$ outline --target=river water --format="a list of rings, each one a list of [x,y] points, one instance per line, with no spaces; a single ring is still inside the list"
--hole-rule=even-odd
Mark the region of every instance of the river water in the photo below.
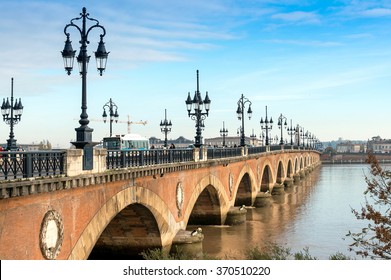
[[[247,221],[241,225],[233,226],[203,226],[204,239],[203,244],[204,253],[214,257],[224,258],[228,256],[243,259],[244,250],[250,246],[258,245],[260,248],[266,242],[272,242],[289,249],[294,253],[301,251],[308,246],[310,255],[319,259],[328,259],[330,255],[340,252],[354,259],[361,258],[348,250],[351,239],[345,236],[349,231],[358,232],[367,225],[367,221],[358,221],[351,211],[351,207],[358,210],[365,201],[364,191],[366,190],[365,175],[370,175],[369,164],[348,164],[346,165],[323,165],[316,169],[298,184],[286,191],[285,195],[273,196],[272,206],[264,208],[247,208]]]

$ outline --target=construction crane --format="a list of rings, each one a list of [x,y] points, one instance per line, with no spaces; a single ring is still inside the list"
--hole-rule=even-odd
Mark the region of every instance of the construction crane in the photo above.
[[[130,134],[131,132],[131,125],[136,124],[140,124],[145,126],[147,123],[147,121],[141,121],[143,120],[137,121],[131,121],[130,115],[127,115],[128,119],[127,121],[119,120],[118,119],[117,123],[127,123],[127,133]],[[90,119],[90,121],[99,122],[104,122],[104,120],[102,119]],[[77,120],[76,118],[75,120]]]
[[[128,127],[127,128],[127,133],[130,134],[131,132],[131,125],[136,124],[140,124],[145,126],[147,123],[147,121],[140,121],[142,120],[135,122],[131,121],[130,119],[130,115],[127,115],[128,119],[128,121],[122,121],[118,120],[119,123],[127,123]]]

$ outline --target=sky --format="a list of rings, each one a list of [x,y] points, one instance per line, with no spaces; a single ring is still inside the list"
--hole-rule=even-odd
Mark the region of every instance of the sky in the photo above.
[[[24,108],[22,119],[14,128],[15,137],[19,144],[37,143],[47,139],[54,147],[67,148],[75,138],[81,111],[81,80],[76,61],[71,75],[66,75],[61,54],[65,41],[64,26],[80,14],[83,8],[106,29],[105,46],[109,53],[106,70],[101,77],[96,69],[94,54],[98,46],[100,30],[95,27],[89,34],[88,52],[91,57],[87,77],[87,111],[93,131],[93,140],[98,142],[109,135],[109,124],[102,121],[103,106],[111,99],[118,107],[119,123],[113,125],[113,134],[126,134],[128,115],[133,122],[146,121],[147,125],[133,124],[130,132],[149,137],[165,138],[159,127],[166,108],[168,118],[173,124],[168,139],[181,136],[194,141],[196,122],[188,117],[185,102],[189,91],[193,96],[196,86],[196,71],[199,70],[200,91],[203,99],[207,91],[211,102],[211,109],[205,121],[204,138],[218,137],[224,122],[230,136],[236,136],[241,123],[236,116],[237,104],[242,94],[250,101],[253,114],[251,120],[245,119],[245,135],[261,134],[260,119],[265,117],[265,106],[275,123],[271,135],[281,135],[276,122],[281,114],[287,118],[289,124],[298,125],[322,141],[329,141],[341,138],[348,140],[366,140],[378,135],[387,139],[391,138],[390,122],[391,86],[391,1],[331,0],[260,0],[238,1],[233,0],[163,1],[150,0],[136,1],[131,0],[93,1],[74,0],[60,1],[13,1],[0,0],[0,29],[1,47],[0,56],[0,98],[11,97],[11,78],[14,78],[14,98],[21,98]],[[80,36],[75,28],[69,30],[74,51],[80,49]],[[5,143],[9,136],[9,126],[3,121],[0,125],[0,142]],[[284,138],[290,137],[284,131]]]

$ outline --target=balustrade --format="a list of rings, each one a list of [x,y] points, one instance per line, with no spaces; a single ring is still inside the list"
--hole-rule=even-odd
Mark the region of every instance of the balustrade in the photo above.
[[[149,150],[130,150],[126,151],[110,150],[107,152],[106,163],[106,168],[109,169],[135,167],[148,166],[160,164],[175,163],[182,162],[186,162],[193,161],[193,149],[151,149]]]
[[[54,175],[60,175],[65,173],[64,169],[66,152],[65,150],[61,150],[57,151],[38,151],[28,152],[16,151],[0,152],[0,180],[35,177],[40,177]]]
[[[193,149],[159,149],[137,150],[120,151],[116,150],[109,150],[100,155],[103,165],[97,172],[101,172],[108,169],[113,169],[139,167],[145,167],[163,164],[204,161],[223,158],[247,156],[255,154],[287,150],[293,150],[310,149],[296,146],[283,146],[277,145],[275,146],[243,147],[231,148],[209,148],[204,147]],[[72,155],[71,150],[59,150],[55,151],[34,151],[30,152],[12,151],[0,152],[0,180],[8,180],[59,175],[75,176],[81,172],[72,170],[74,166],[80,164],[73,159],[83,155]]]

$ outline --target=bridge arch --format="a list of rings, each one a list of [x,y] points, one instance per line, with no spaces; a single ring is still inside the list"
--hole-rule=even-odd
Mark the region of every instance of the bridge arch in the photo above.
[[[234,206],[239,206],[244,205],[251,206],[253,203],[256,195],[258,191],[257,190],[255,175],[249,165],[245,165],[241,170],[235,185],[233,188],[234,197],[233,202],[234,200]]]
[[[142,213],[144,217],[148,217],[148,222],[153,230],[153,242],[155,245],[168,246],[173,238],[173,232],[168,229],[177,223],[174,217],[167,206],[161,198],[151,191],[145,188],[135,186],[121,191],[109,199],[99,210],[86,226],[83,232],[69,255],[68,259],[87,259],[92,251],[101,235],[113,219],[116,223],[116,216],[120,213],[120,215],[128,214],[132,211]],[[159,231],[160,237],[156,236]]]
[[[162,247],[159,229],[155,218],[150,210],[142,204],[134,203],[129,205],[122,210],[111,220],[98,239],[88,259],[125,259],[136,259],[140,258],[139,254],[143,251],[150,248],[160,248]]]
[[[272,170],[269,164],[266,164],[263,169],[261,178],[261,182],[260,191],[263,192],[270,191],[271,187],[272,187],[274,182],[273,177]]]
[[[234,202],[234,206],[248,205],[252,205],[252,187],[250,175],[246,172],[240,179],[237,188],[237,190]]]
[[[287,170],[286,177],[288,178],[292,178],[294,173],[294,170],[292,164],[292,159],[289,159],[287,165]]]
[[[184,214],[184,219],[187,224],[222,224],[225,220],[223,214],[227,212],[230,206],[229,203],[229,198],[221,181],[215,176],[210,174],[209,176],[206,176],[201,179],[190,196],[189,201]]]
[[[277,172],[276,183],[280,184],[284,182],[285,176],[283,162],[280,160],[278,163]]]

